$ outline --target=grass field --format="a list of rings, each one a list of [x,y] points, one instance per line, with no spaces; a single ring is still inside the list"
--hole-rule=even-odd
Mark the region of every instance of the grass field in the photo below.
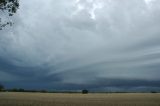
[[[122,93],[104,94],[65,94],[47,93],[12,93],[6,92],[4,93],[0,93],[0,106],[160,106],[160,94],[158,93]]]

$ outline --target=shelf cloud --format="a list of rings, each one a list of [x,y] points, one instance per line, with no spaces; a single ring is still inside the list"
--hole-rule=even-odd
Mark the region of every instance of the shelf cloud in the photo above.
[[[159,88],[160,74],[160,0],[82,0],[47,0],[43,1],[35,0],[20,0],[20,8],[17,13],[11,18],[14,23],[13,27],[8,27],[1,31],[0,32],[0,81],[10,87],[24,87],[29,88],[29,86],[41,88],[60,89],[80,89],[85,87],[90,89],[97,88],[116,87],[120,89],[119,87],[155,87]]]

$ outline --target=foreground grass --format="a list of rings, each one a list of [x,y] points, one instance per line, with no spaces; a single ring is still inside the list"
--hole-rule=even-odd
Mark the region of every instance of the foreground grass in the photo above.
[[[106,94],[65,94],[47,93],[10,93],[4,92],[6,93],[0,93],[0,106],[160,106],[160,94],[142,93],[132,93]]]

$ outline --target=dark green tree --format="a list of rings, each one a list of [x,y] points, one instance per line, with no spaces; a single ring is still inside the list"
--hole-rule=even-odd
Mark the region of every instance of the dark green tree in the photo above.
[[[5,12],[7,12],[8,16],[13,16],[16,12],[19,7],[19,0],[0,0],[0,13]],[[2,28],[8,25],[12,26],[13,23],[9,21],[5,23],[2,23],[2,19],[0,14],[0,30],[2,30]]]
[[[88,94],[88,90],[84,89],[83,91],[82,89],[82,94]]]

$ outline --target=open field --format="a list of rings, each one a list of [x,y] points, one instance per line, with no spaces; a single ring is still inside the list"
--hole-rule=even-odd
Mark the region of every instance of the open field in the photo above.
[[[0,93],[0,106],[160,106],[160,94],[158,93],[125,93],[101,94],[65,94],[47,93],[12,93],[6,92],[4,93]]]

